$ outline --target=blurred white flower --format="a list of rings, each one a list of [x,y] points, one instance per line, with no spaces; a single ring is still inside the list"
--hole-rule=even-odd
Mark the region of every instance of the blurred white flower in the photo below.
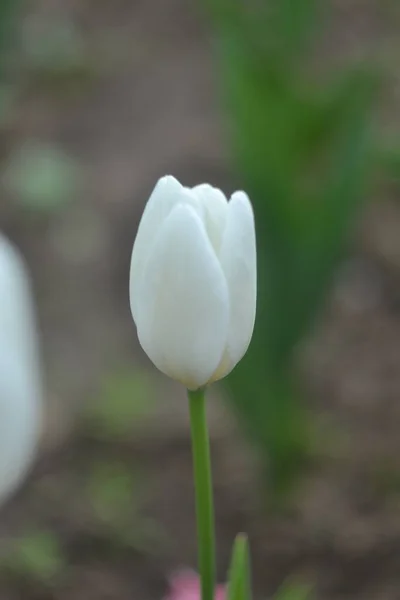
[[[191,189],[184,187],[171,175],[159,180],[145,208],[138,230],[132,253],[130,276],[130,303],[140,342],[147,355],[162,372],[185,385],[188,389],[196,389],[227,375],[244,355],[252,338],[256,308],[256,249],[253,211],[248,196],[242,191],[235,192],[229,202],[221,191],[207,184],[199,185]]]
[[[34,456],[40,433],[42,410],[42,395],[41,376],[38,353],[38,339],[29,279],[25,266],[18,252],[4,236],[0,234],[0,505],[13,493],[28,471]]]

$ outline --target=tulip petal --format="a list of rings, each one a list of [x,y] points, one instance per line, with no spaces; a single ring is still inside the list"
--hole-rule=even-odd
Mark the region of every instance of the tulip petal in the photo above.
[[[228,218],[221,249],[220,260],[228,285],[230,301],[230,319],[227,344],[222,361],[212,379],[217,380],[227,375],[245,354],[251,339],[254,327],[256,308],[257,279],[256,270],[256,247],[254,217],[252,207],[248,197],[244,192],[235,192],[228,204]]]
[[[0,350],[16,356],[23,369],[32,376],[32,390],[40,390],[41,385],[40,378],[41,367],[39,363],[38,334],[28,272],[19,252],[7,238],[0,233]]]
[[[0,235],[0,505],[13,492],[24,476],[33,459],[35,448],[38,442],[41,427],[43,394],[41,377],[37,331],[28,275],[18,252],[4,236]]]
[[[182,186],[177,179],[168,175],[160,179],[156,185],[147,203],[140,222],[134,244],[132,253],[130,271],[130,296],[131,308],[134,319],[137,311],[137,299],[136,288],[145,264],[149,255],[156,236],[164,222],[176,205],[181,204],[186,204],[191,206],[197,210],[201,210],[199,203],[194,194],[189,189]]]
[[[0,506],[4,503],[20,484],[32,463],[40,435],[42,410],[40,399],[36,389],[32,388],[32,381],[29,374],[18,361],[18,355],[12,355],[1,350],[0,355],[0,494]]]
[[[205,224],[208,235],[215,251],[217,255],[219,254],[227,219],[228,207],[228,203],[226,198],[222,191],[206,183],[195,186],[192,190],[200,202],[203,208]]]
[[[227,285],[220,265],[209,241],[202,221],[194,209],[189,206],[180,205],[173,210],[163,226],[151,251],[139,288],[136,322],[139,340],[144,350],[160,371],[182,383],[191,390],[205,385],[220,362],[226,344],[229,316],[229,299]]]

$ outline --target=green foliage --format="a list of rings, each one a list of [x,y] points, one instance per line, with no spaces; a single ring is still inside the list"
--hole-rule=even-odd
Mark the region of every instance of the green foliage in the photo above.
[[[22,0],[1,0],[0,5],[0,127],[3,127],[6,123],[12,108],[16,93],[14,85],[8,81],[8,69],[9,57],[12,52],[18,20],[21,10],[23,4]]]
[[[12,45],[20,11],[23,4],[22,0],[1,0],[0,5],[0,78],[4,73],[6,52]]]
[[[15,196],[16,200],[23,208],[46,214],[59,210],[75,198],[79,189],[80,173],[77,164],[69,157],[52,145],[43,144],[32,140],[27,142],[12,155],[4,168],[4,181],[6,189]]]
[[[23,50],[29,67],[38,74],[61,77],[83,74],[87,68],[85,50],[82,37],[79,31],[72,21],[68,20],[65,16],[61,19],[45,18],[41,16],[40,21],[26,31],[23,40]]]
[[[31,579],[44,584],[48,584],[54,579],[62,574],[66,568],[66,562],[64,557],[57,537],[51,532],[43,530],[41,531],[34,531],[16,540],[8,554],[1,560],[0,568],[4,571],[26,579]]]
[[[234,543],[228,581],[227,600],[251,600],[252,597],[249,568],[249,552],[247,538],[244,534],[239,534],[236,538]]]
[[[248,355],[228,380],[233,405],[263,454],[272,490],[281,498],[290,489],[299,470],[309,453],[312,424],[300,400],[299,386],[294,371],[294,356],[297,345],[310,329],[323,303],[335,269],[345,250],[349,234],[366,197],[365,192],[373,154],[370,129],[371,113],[377,82],[375,75],[361,67],[353,68],[317,85],[307,71],[307,60],[315,32],[321,28],[321,4],[315,0],[274,0],[245,3],[240,0],[208,0],[206,4],[214,24],[220,61],[221,84],[224,103],[228,110],[233,157],[243,184],[254,202],[257,229],[259,286],[257,320],[253,341]]]
[[[153,407],[154,395],[151,383],[145,374],[137,372],[133,374],[130,369],[126,371],[119,371],[108,374],[103,381],[99,395],[90,405],[85,416],[85,427],[96,437],[110,439],[127,438],[132,432],[134,425],[150,413]]]
[[[400,146],[390,146],[379,150],[377,154],[377,161],[381,169],[382,174],[392,180],[399,182],[400,180]]]
[[[251,585],[249,551],[247,537],[243,534],[239,534],[236,538],[234,543],[229,571],[227,590],[227,600],[251,600],[252,596]],[[302,583],[294,581],[290,579],[283,584],[274,596],[274,600],[312,600],[312,586]]]
[[[3,129],[7,124],[9,118],[12,113],[14,106],[16,95],[16,91],[15,86],[9,84],[1,83],[0,81],[0,129]]]
[[[139,507],[145,486],[143,476],[121,460],[119,461],[100,461],[92,467],[86,490],[86,494],[99,527],[114,545],[150,551],[160,547],[164,536],[159,526],[150,519],[143,517],[140,513]],[[90,404],[84,415],[83,425],[85,435],[102,441],[121,442],[129,441],[134,430],[150,412],[153,406],[154,394],[150,381],[143,372],[132,374],[131,368],[127,370],[119,370],[107,374],[101,386],[100,394]]]
[[[138,502],[138,491],[136,479],[130,470],[122,464],[102,463],[94,467],[88,485],[88,493],[91,505],[98,518],[105,523],[111,524],[119,522],[127,519],[132,509],[133,504]]]
[[[129,547],[148,552],[154,552],[154,547],[159,548],[164,539],[161,529],[153,520],[142,517],[139,508],[145,486],[144,478],[130,467],[121,462],[100,462],[93,466],[86,488],[86,496],[95,516],[97,527],[109,540],[111,545],[121,547]]]
[[[82,173],[75,162],[52,144],[47,144],[32,140],[28,140],[10,156],[7,163],[3,165],[3,180],[6,190],[12,193],[22,207],[43,214],[48,214],[60,209],[79,194]],[[20,40],[24,46],[22,54],[26,64],[36,75],[43,74],[60,77],[75,75],[87,75],[90,69],[87,64],[81,38],[78,32],[66,18],[58,22],[42,18],[36,25],[21,33]],[[22,0],[1,0],[0,5],[0,127],[4,128],[7,124],[21,89],[21,83],[9,78],[9,69],[13,64],[15,40],[20,17],[24,4]]]

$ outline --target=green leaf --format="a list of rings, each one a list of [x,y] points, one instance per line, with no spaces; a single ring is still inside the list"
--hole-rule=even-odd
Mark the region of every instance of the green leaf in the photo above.
[[[220,9],[214,23],[219,45],[221,91],[224,103],[228,110],[232,153],[240,182],[252,198],[256,217],[258,269],[258,299],[257,322],[251,346],[246,357],[228,380],[232,405],[253,441],[258,446],[273,485],[269,497],[278,492],[279,502],[308,458],[313,444],[310,417],[302,405],[297,382],[293,375],[296,346],[309,330],[323,303],[337,265],[345,249],[354,220],[366,199],[365,187],[370,171],[372,150],[370,127],[376,77],[359,69],[346,69],[327,83],[325,78],[312,84],[304,52],[313,40],[314,31],[320,26],[319,9],[329,8],[329,1],[322,8],[317,0],[274,0],[234,1],[231,16],[225,11],[229,0],[203,0]],[[396,157],[391,158],[392,169],[396,170]]]
[[[275,55],[276,59],[287,66],[299,61],[305,48],[312,39],[317,22],[318,24],[317,15],[322,4],[316,0],[279,0],[279,2],[262,2],[262,6],[264,6],[270,19],[262,21],[265,37],[271,46],[269,51]]]
[[[228,585],[227,600],[251,600],[252,597],[250,579],[249,553],[247,537],[243,534],[239,534],[236,538],[234,543],[230,568],[229,573]]]

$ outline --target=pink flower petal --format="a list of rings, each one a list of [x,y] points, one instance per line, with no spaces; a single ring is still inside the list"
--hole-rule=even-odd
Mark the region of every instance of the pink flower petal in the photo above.
[[[201,600],[201,595],[200,580],[196,573],[189,570],[174,573],[170,580],[170,592],[163,600]],[[215,600],[225,600],[225,586],[221,584],[216,586],[215,595]]]

